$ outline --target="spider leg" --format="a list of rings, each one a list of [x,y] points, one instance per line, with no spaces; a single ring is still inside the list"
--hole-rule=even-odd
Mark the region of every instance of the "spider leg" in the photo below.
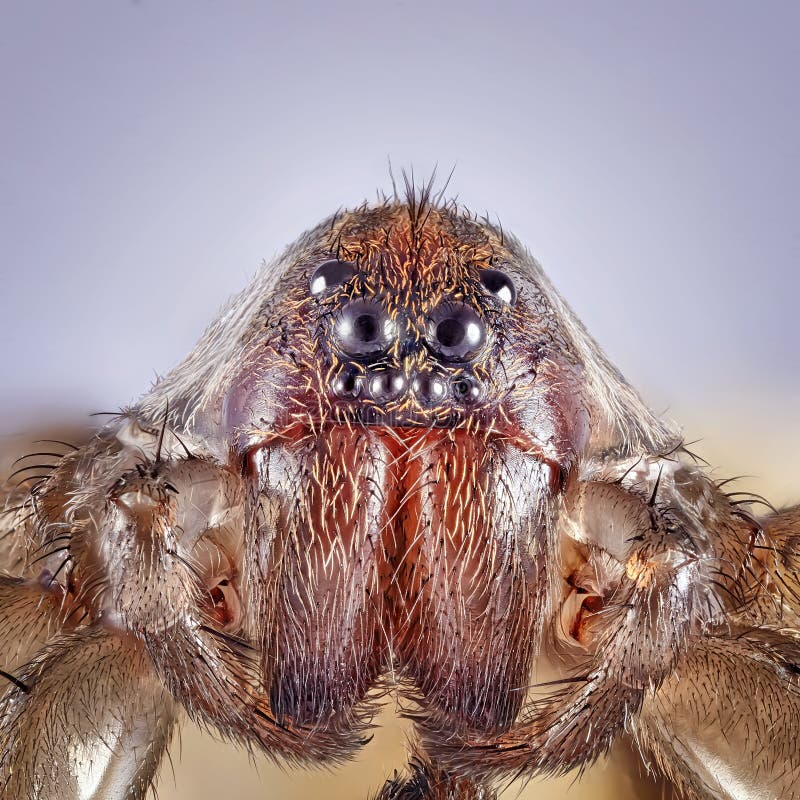
[[[299,761],[343,758],[353,745],[324,730],[287,729],[272,718],[258,659],[253,659],[246,620],[247,586],[236,565],[243,564],[241,494],[237,475],[210,461],[162,447],[161,439],[141,431],[109,430],[60,461],[31,504],[35,516],[20,536],[28,544],[26,577],[0,579],[0,635],[6,642],[25,629],[25,616],[30,617],[29,643],[14,653],[0,713],[0,784],[8,797],[42,800],[144,797],[169,740],[178,703],[195,719],[250,746]]]
[[[26,523],[30,517],[32,510],[32,501],[33,496],[27,486],[16,486],[7,481],[0,485],[0,569],[10,574],[21,575],[25,570],[25,564],[27,544],[27,528]]]
[[[296,761],[343,759],[359,741],[321,728],[288,727],[278,723],[273,716],[249,625],[252,588],[242,567],[248,560],[244,551],[243,486],[239,475],[214,462],[185,452],[183,442],[170,446],[159,437],[121,430],[110,441],[101,440],[90,460],[73,457],[78,463],[90,463],[74,490],[82,503],[71,502],[69,553],[76,564],[71,574],[78,599],[108,625],[130,632],[143,643],[156,671],[173,696],[195,720],[272,755]],[[62,488],[56,495],[70,494]]]
[[[4,566],[28,577],[0,576],[0,668],[7,683],[0,697],[0,795],[21,800],[106,800],[135,800],[145,797],[170,738],[177,708],[157,676],[141,643],[123,633],[83,624],[87,612],[65,588],[64,576],[49,571],[45,558],[56,547],[58,563],[66,563],[62,543],[69,539],[45,524],[40,528],[32,523],[36,497],[13,490],[7,497],[0,519]]]
[[[14,676],[19,668],[33,657],[40,648],[63,629],[69,612],[64,603],[64,596],[57,586],[47,586],[39,581],[0,575],[0,669],[7,675]]]
[[[765,621],[776,627],[791,627],[796,631],[800,630],[800,505],[781,511],[761,520],[759,534],[751,544],[751,552],[766,574],[762,584],[763,591],[757,594],[748,607],[752,620],[757,623]]]
[[[731,612],[729,624],[714,635],[696,640],[658,691],[647,697],[640,716],[630,725],[637,743],[689,798],[731,800],[735,798],[776,797],[794,800],[800,796],[800,653],[800,505],[760,520],[748,548],[760,569],[757,591],[749,593],[745,604]]]
[[[34,531],[30,522],[33,517],[34,495],[17,487],[6,484],[0,487],[0,669],[7,679],[13,682],[17,670],[35,655],[45,643],[67,629],[75,627],[79,615],[73,615],[74,608],[62,585],[44,565],[40,555],[54,548],[62,549],[53,537],[60,542],[67,539],[56,532],[44,537],[46,543],[44,547],[32,544]],[[28,556],[32,548],[35,552],[33,557]]]
[[[557,690],[531,703],[509,730],[488,738],[452,730],[447,721],[431,716],[423,721],[423,740],[426,750],[448,769],[463,775],[558,774],[591,762],[607,750],[664,680],[674,673],[681,654],[694,644],[698,635],[726,622],[729,609],[740,601],[737,570],[728,566],[738,557],[740,564],[752,529],[701,471],[673,460],[655,457],[599,469],[570,491],[562,524],[565,539],[587,551],[587,572],[596,576],[595,586],[584,587],[585,597],[601,598],[587,608],[579,608],[571,632],[584,647],[582,656]],[[552,627],[559,625],[556,612]]]
[[[236,573],[236,565],[245,561],[242,550],[241,487],[237,477],[208,461],[194,458],[152,462],[119,478],[107,496],[97,527],[103,531],[102,575],[109,588],[111,614],[143,641],[160,677],[194,720],[214,727],[223,734],[260,747],[269,754],[297,762],[342,760],[359,743],[331,730],[281,725],[272,714],[260,665],[239,607],[250,605],[245,577]],[[224,567],[234,570],[222,589],[213,577]]]
[[[142,800],[152,784],[158,764],[169,742],[177,708],[153,670],[143,646],[132,637],[92,626],[54,639],[18,672],[18,684],[10,684],[0,702],[0,785],[4,797],[31,800]]]
[[[631,720],[630,729],[643,752],[650,753],[660,769],[683,791],[681,796],[695,800],[755,800],[759,798],[800,799],[800,640],[795,632],[788,636],[774,630],[750,628],[698,639],[678,662],[676,668],[657,691],[648,695],[639,716]]]

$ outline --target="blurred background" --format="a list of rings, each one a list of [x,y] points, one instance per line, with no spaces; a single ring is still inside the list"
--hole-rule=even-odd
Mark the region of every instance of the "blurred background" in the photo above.
[[[800,374],[800,207],[800,115],[797,98],[799,5],[791,2],[619,3],[329,2],[282,4],[235,2],[8,2],[0,2],[0,338],[4,362],[0,383],[0,448],[7,454],[44,432],[89,426],[88,413],[127,405],[187,352],[224,299],[243,285],[259,264],[330,212],[390,188],[388,161],[424,176],[454,172],[448,193],[480,212],[486,211],[527,244],[601,344],[656,410],[677,419],[720,476],[747,475],[741,487],[766,494],[777,504],[800,500],[798,469]],[[342,774],[285,774],[258,758],[255,770],[245,755],[187,727],[160,784],[162,798],[360,798],[403,762],[403,731],[390,725]],[[645,788],[603,763],[580,781],[536,782],[508,797],[644,798]]]

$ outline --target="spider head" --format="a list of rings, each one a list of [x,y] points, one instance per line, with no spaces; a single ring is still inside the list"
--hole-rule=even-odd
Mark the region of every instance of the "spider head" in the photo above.
[[[233,366],[238,370],[227,394],[225,430],[238,429],[243,447],[302,429],[315,431],[327,425],[367,426],[374,432],[408,429],[466,429],[514,437],[523,429],[534,435],[539,449],[546,446],[554,457],[575,451],[583,434],[584,416],[575,399],[576,360],[527,258],[496,229],[449,207],[428,207],[424,214],[408,204],[398,203],[354,211],[324,223],[295,244],[272,274],[263,303],[246,335],[245,349]]]

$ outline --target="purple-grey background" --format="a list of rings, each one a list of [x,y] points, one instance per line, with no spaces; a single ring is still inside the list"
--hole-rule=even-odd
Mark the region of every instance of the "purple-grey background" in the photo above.
[[[330,211],[389,187],[387,157],[425,177],[437,161],[443,175],[456,165],[451,191],[475,209],[490,211],[529,245],[595,335],[658,408],[675,403],[675,391],[727,396],[769,388],[797,397],[800,354],[798,346],[800,123],[798,97],[800,6],[790,3],[678,3],[659,9],[641,4],[499,5],[483,3],[320,3],[271,8],[268,3],[5,3],[0,24],[0,238],[2,242],[0,318],[6,367],[0,401],[3,430],[33,423],[43,414],[74,413],[126,404],[185,353],[226,296],[241,287],[260,262]]]
[[[797,499],[800,379],[800,213],[800,113],[798,109],[800,5],[793,2],[553,3],[395,2],[391,3],[55,2],[14,2],[0,1],[0,334],[5,362],[0,385],[0,438],[59,423],[82,423],[89,411],[114,409],[129,402],[184,355],[224,299],[242,286],[260,263],[331,211],[390,187],[386,158],[425,177],[437,162],[443,176],[456,164],[450,190],[475,209],[488,211],[529,245],[602,345],[658,411],[668,410],[724,469],[766,476],[774,499]],[[179,797],[232,790],[231,776],[218,777],[216,748],[179,769]],[[276,796],[301,797],[310,789],[270,772]],[[327,792],[330,798],[354,796],[349,783]],[[398,766],[394,756],[375,766],[377,776]],[[264,795],[255,779],[238,797]]]

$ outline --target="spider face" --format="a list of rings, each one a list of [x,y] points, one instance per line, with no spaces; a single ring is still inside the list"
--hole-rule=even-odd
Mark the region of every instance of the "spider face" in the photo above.
[[[319,353],[330,374],[328,398],[339,414],[370,425],[441,427],[452,425],[486,399],[492,383],[485,372],[492,350],[502,336],[498,320],[513,298],[512,280],[496,270],[463,269],[464,285],[443,292],[430,285],[433,280],[414,275],[414,270],[395,276],[394,284],[378,271],[372,275],[355,263],[334,259],[323,262],[311,275],[310,290],[325,308],[320,328]],[[486,279],[493,291],[486,289],[482,274],[492,274]],[[435,303],[427,299],[438,293]]]
[[[492,229],[437,208],[422,223],[404,206],[389,206],[355,213],[306,235],[305,244],[277,281],[283,292],[264,307],[271,320],[268,337],[248,335],[242,355],[232,364],[222,432],[240,453],[296,426],[360,425],[388,432],[419,428],[489,430],[516,437],[524,426],[533,436],[522,446],[536,448],[554,460],[570,459],[583,443],[586,416],[572,387],[580,380],[578,361],[525,260]],[[538,397],[535,419],[521,420],[531,414],[531,395]]]

